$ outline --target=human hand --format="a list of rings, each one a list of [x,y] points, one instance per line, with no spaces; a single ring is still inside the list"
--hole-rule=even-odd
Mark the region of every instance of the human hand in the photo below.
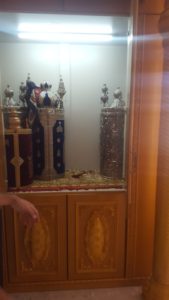
[[[15,195],[12,197],[11,206],[12,208],[19,213],[21,221],[23,224],[30,227],[31,226],[39,220],[39,215],[38,211],[32,203]]]

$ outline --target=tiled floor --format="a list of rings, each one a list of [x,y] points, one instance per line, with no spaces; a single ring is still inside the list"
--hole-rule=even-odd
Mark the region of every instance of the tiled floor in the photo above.
[[[73,290],[59,291],[52,292],[32,293],[18,294],[14,294],[12,295],[14,300],[142,300],[141,292],[141,288],[139,287],[126,287],[122,288],[100,289]]]

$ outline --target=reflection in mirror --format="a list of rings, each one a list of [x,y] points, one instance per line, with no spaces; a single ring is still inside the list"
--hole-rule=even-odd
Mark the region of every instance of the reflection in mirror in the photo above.
[[[0,79],[1,98],[4,115],[8,181],[9,188],[18,188],[29,185],[42,189],[42,184],[54,189],[69,188],[121,188],[125,188],[125,168],[127,124],[128,116],[131,57],[130,19],[128,17],[96,16],[54,15],[10,13],[0,13]]]

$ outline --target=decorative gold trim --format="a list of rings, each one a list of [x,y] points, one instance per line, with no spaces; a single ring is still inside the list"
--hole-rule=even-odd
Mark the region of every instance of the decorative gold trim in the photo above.
[[[94,211],[90,217],[87,224],[86,231],[85,242],[86,240],[86,251],[89,258],[91,262],[95,265],[99,265],[103,263],[107,255],[108,249],[109,237],[109,230],[106,218],[98,211]]]
[[[53,130],[52,130],[57,120],[63,120],[64,118],[64,113],[57,110],[53,108],[40,108],[39,111],[39,116],[40,122],[44,129],[44,137],[45,143],[44,147],[45,147],[44,151],[45,155],[45,166],[41,175],[40,178],[44,180],[50,180],[54,179],[58,176],[57,172],[54,167],[53,156]]]
[[[27,256],[29,259],[33,268],[35,268],[38,264],[42,263],[48,258],[51,245],[50,234],[49,228],[47,222],[44,217],[41,216],[41,218],[39,222],[35,224],[32,228],[27,228],[25,233],[24,240],[25,249]]]

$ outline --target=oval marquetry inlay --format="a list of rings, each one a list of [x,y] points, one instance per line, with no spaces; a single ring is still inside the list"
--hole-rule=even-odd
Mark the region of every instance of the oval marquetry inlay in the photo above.
[[[106,218],[100,213],[95,211],[90,217],[87,224],[86,236],[85,240],[86,242],[86,246],[87,254],[89,258],[94,264],[98,264],[102,263],[107,255],[109,238],[108,240],[108,236],[109,234],[108,230],[108,226]]]
[[[25,233],[24,240],[25,249],[28,257],[32,264],[32,266],[36,266],[39,263],[41,263],[47,259],[49,253],[50,245],[50,234],[47,222],[46,221],[42,216],[40,220],[38,223],[37,223],[31,228],[27,228]]]

